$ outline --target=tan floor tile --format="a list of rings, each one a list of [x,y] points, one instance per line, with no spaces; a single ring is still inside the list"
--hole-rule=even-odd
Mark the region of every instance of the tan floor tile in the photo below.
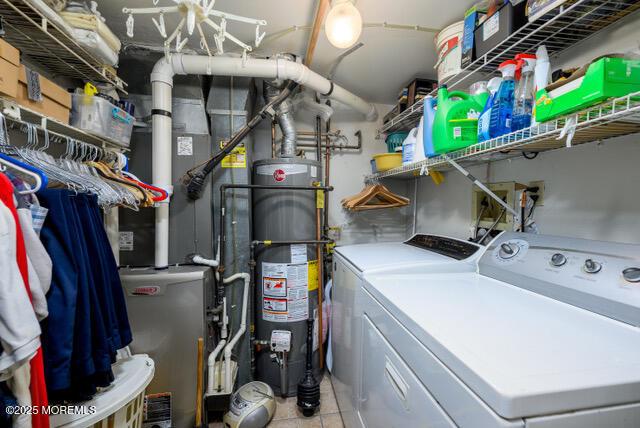
[[[327,414],[321,415],[322,425],[323,428],[344,428],[344,426],[341,418],[339,413],[335,413],[333,414]]]
[[[332,388],[330,376],[326,373],[320,384],[320,391],[323,392],[332,392],[333,390]]]
[[[297,416],[296,411],[296,397],[292,397],[284,399],[280,397],[276,397],[276,408],[273,420],[279,420],[295,418]]]
[[[303,417],[298,419],[298,424],[299,428],[322,428],[321,418],[320,414],[312,417],[308,418]]]
[[[224,425],[223,422],[212,422],[208,424],[208,428],[223,428]]]
[[[273,420],[266,426],[269,428],[298,428],[298,419],[286,419],[282,420]]]
[[[332,392],[328,393],[321,393],[320,397],[321,403],[320,410],[320,414],[324,415],[325,414],[336,413],[339,411],[338,407],[337,402]]]

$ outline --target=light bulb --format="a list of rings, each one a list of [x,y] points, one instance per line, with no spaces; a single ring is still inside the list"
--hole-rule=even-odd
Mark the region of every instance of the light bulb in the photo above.
[[[350,47],[356,43],[360,36],[362,31],[362,18],[359,11],[350,0],[339,2],[337,0],[327,15],[325,23],[325,32],[330,43],[335,47],[344,49]]]

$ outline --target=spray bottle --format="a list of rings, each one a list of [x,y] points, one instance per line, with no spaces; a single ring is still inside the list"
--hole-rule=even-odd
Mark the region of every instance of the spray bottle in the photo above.
[[[536,95],[538,90],[540,90],[545,88],[551,81],[550,63],[548,54],[545,44],[538,47],[536,54],[536,62],[534,74],[535,86]],[[535,117],[535,104],[534,109],[532,120],[532,125],[536,124]]]
[[[534,71],[536,64],[536,55],[523,53],[516,55],[515,59],[517,64],[516,75],[517,84],[515,92],[512,126],[512,131],[528,128],[531,124],[532,113],[535,96],[535,90]]]
[[[489,93],[489,97],[478,119],[478,141],[481,142],[485,141],[491,138],[489,132],[489,127],[491,115],[491,105],[492,107],[496,95],[502,81],[502,77],[492,77],[487,84],[487,89]]]
[[[512,124],[512,118],[514,102],[516,60],[506,60],[498,68],[502,75],[502,81],[493,101],[491,108],[491,112],[489,126],[489,134],[490,138],[495,138],[511,132]]]

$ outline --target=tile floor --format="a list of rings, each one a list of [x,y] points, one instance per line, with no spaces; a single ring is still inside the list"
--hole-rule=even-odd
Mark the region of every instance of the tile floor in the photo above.
[[[321,393],[321,403],[319,411],[312,417],[304,417],[296,405],[296,397],[284,399],[279,397],[276,398],[277,404],[276,410],[273,419],[267,426],[269,428],[342,428],[344,427],[341,417],[339,413],[337,404],[331,384],[329,376],[325,374],[321,383],[320,389]],[[217,428],[222,427],[222,423],[211,423],[208,428]]]

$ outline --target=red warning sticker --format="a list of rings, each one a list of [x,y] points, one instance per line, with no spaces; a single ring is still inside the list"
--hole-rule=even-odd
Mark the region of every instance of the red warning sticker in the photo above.
[[[263,277],[263,293],[265,296],[276,297],[287,297],[287,279],[283,278]]]
[[[285,315],[286,320],[287,308],[287,299],[282,299],[263,297],[263,310],[270,312],[274,315],[281,314]]]
[[[273,174],[273,176],[276,182],[281,182],[285,181],[286,177],[286,172],[282,169],[276,169]]]

